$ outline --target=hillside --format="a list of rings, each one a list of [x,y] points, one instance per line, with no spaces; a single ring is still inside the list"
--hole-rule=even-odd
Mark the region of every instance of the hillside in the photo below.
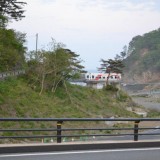
[[[160,34],[160,29],[158,29],[145,34],[141,36],[139,35],[133,38],[129,44],[127,56],[128,57],[124,59],[125,67],[126,65],[124,72],[124,80],[125,82],[142,83],[155,82],[159,82],[160,80]]]
[[[63,88],[59,87],[55,93],[49,92],[43,92],[43,94],[39,95],[39,92],[28,85],[26,79],[20,77],[18,78],[9,78],[4,81],[0,81],[0,118],[19,118],[17,117],[25,118],[107,118],[112,117],[119,118],[126,117],[131,118],[131,117],[135,118],[140,116],[130,111],[143,111],[144,109],[138,107],[126,93],[119,91],[119,97],[115,91],[110,91],[103,89],[99,90],[91,88],[74,85],[67,83],[67,90]],[[37,123],[31,122],[26,123],[26,122],[17,123],[13,122],[2,122],[0,128],[5,128],[9,129],[16,128],[56,128],[56,123],[50,122],[41,122]],[[107,123],[101,122],[95,122],[91,123],[87,122],[81,125],[81,127],[94,127],[98,124],[99,127],[109,127]],[[0,134],[3,136],[15,136],[21,135],[21,133],[13,132],[5,132]],[[19,143],[19,140],[0,140],[0,143]],[[153,111],[148,114],[148,117],[153,116],[159,116],[159,112]],[[38,132],[39,131],[31,133],[26,131],[27,136],[32,134],[38,135],[42,133]],[[131,124],[114,124],[115,127],[120,125],[128,127]],[[65,127],[70,127],[74,124],[69,123],[65,123]],[[80,127],[78,122],[74,127]],[[46,136],[51,133],[45,132]],[[27,138],[24,142],[28,142]]]
[[[116,93],[111,91],[91,89],[92,88],[83,87],[75,85],[67,84],[67,92],[64,88],[59,88],[55,94],[49,92],[45,92],[41,95],[36,91],[31,88],[23,78],[10,78],[5,81],[0,81],[0,117],[69,117],[109,117],[113,116],[118,117],[135,117],[136,115],[126,110],[126,107],[134,107],[135,105],[131,100],[125,93],[121,92],[118,98],[116,98]]]

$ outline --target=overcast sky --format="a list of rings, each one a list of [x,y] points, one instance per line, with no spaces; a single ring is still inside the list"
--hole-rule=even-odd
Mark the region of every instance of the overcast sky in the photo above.
[[[85,61],[82,63],[86,68],[86,70],[96,70],[96,68],[100,66],[100,58],[106,59],[113,58],[122,51],[123,46],[128,44],[134,36],[138,35],[142,35],[147,32],[160,28],[160,0],[22,0],[27,2],[25,17],[22,21],[16,22],[12,22],[9,27],[11,27],[19,31],[27,33],[27,46],[29,50],[35,50],[36,34],[37,32],[39,36],[38,43],[38,48],[41,49],[51,41],[51,38],[54,38],[57,42],[61,42],[65,44],[68,48],[80,55],[80,58]]]

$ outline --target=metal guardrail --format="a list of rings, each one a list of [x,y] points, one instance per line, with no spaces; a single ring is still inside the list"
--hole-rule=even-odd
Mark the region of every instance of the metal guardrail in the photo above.
[[[3,72],[0,73],[0,79],[3,79],[7,77],[13,76],[17,76],[21,74],[25,74],[25,70],[17,70],[17,71]]]
[[[3,136],[3,134],[0,134],[0,139],[7,139],[11,138],[15,139],[22,138],[55,138],[57,139],[57,143],[61,143],[63,137],[76,137],[95,136],[95,137],[102,136],[128,136],[126,135],[133,136],[133,141],[138,141],[138,136],[141,135],[160,135],[160,133],[139,133],[139,130],[144,130],[155,129],[152,127],[140,128],[139,125],[140,122],[147,122],[160,121],[160,118],[118,118],[114,119],[106,118],[0,118],[0,123],[4,122],[56,122],[56,127],[54,128],[26,128],[28,129],[24,128],[23,129],[19,128],[15,129],[15,128],[10,129],[6,129],[0,128],[0,133],[5,132],[33,132],[37,131],[42,132],[46,131],[52,133],[49,135],[31,135],[11,136]],[[134,122],[134,123],[133,127],[128,128],[130,127],[124,128],[122,127],[116,128],[113,127],[109,128],[62,128],[62,124],[66,122],[112,122],[110,121],[119,122]],[[69,134],[61,134],[70,131],[72,132],[77,131],[114,131],[116,130],[124,131],[128,130],[132,130],[134,132],[132,133],[121,133],[117,134],[113,133],[107,134],[101,132],[98,134],[73,134],[75,133]],[[160,128],[155,128],[158,129],[160,129]]]

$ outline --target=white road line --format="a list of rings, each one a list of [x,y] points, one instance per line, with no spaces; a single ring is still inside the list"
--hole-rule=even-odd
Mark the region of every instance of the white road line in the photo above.
[[[160,150],[160,148],[141,148],[137,149],[123,149],[107,150],[102,150],[86,151],[79,151],[63,152],[52,152],[52,153],[50,152],[46,153],[48,152],[42,153],[36,153],[20,154],[12,154],[4,155],[0,155],[0,158],[5,157],[20,157],[35,156],[43,156],[48,155],[46,156],[51,155],[63,155],[67,154],[65,155],[70,154],[79,154],[94,153],[103,153],[107,152],[105,153],[112,152],[125,152],[130,151],[128,152],[135,151],[149,151],[156,150]]]

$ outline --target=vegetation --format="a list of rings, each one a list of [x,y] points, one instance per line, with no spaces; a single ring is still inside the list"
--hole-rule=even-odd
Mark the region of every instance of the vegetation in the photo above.
[[[36,52],[32,51],[29,55],[30,57],[28,61],[27,79],[29,80],[29,84],[33,87],[38,90],[40,95],[42,94],[43,90],[51,91],[52,93],[56,93],[55,92],[58,87],[63,86],[67,91],[67,88],[66,81],[80,77],[80,73],[86,72],[82,69],[85,67],[80,64],[82,60],[80,58],[79,60],[79,55],[75,53],[68,49],[65,49],[63,44],[59,43],[57,43],[53,40],[50,44],[50,49],[47,51],[43,50]]]
[[[124,66],[121,60],[117,59],[119,60],[115,59],[115,60],[110,59],[106,60],[102,59],[101,60],[102,63],[100,69],[99,67],[99,71],[101,71],[107,73],[111,73],[109,72],[116,73],[122,73],[122,70]]]
[[[115,59],[118,60],[124,60],[127,56],[127,48],[126,44],[123,48],[123,51],[120,52],[120,54],[116,54],[116,55]]]
[[[126,110],[126,107],[131,105],[132,100],[128,96],[121,93],[119,98],[116,98],[115,92],[113,91],[99,90],[91,88],[73,85],[66,83],[68,90],[66,91],[64,87],[59,87],[54,94],[48,91],[43,93],[42,95],[39,95],[37,91],[33,90],[28,84],[23,77],[17,79],[15,78],[9,78],[5,81],[0,81],[0,117],[80,117],[108,117],[112,116],[119,117],[135,117],[135,114]],[[71,97],[73,103],[69,102]],[[66,93],[69,91],[70,97]]]
[[[6,71],[11,71],[21,69],[25,66],[25,54],[26,48],[24,47],[25,39],[25,34],[18,32],[13,31],[15,30],[10,29],[0,28],[0,70],[1,72]]]
[[[26,47],[24,47],[24,43],[27,41],[25,40],[26,36],[27,35],[20,32],[18,32],[12,29],[8,29],[6,28],[10,19],[20,20],[23,16],[24,9],[23,11],[22,6],[26,3],[22,2],[17,2],[17,0],[3,0],[5,1],[0,1],[0,72],[17,70],[22,69],[24,68],[25,64],[25,57]]]
[[[25,77],[23,76],[17,78],[13,77],[8,78],[4,81],[0,81],[0,117],[6,118],[4,117],[27,118],[31,117],[34,118],[87,118],[97,118],[120,117],[139,117],[134,113],[129,111],[128,112],[126,108],[132,104],[132,108],[135,105],[130,98],[125,94],[121,91],[119,98],[116,98],[116,92],[112,91],[101,90],[75,85],[71,85],[70,83],[66,83],[68,90],[67,90],[62,86],[57,88],[54,94],[50,91],[44,91],[42,95],[41,95],[35,90],[30,87]],[[31,122],[27,123],[23,122],[19,123],[11,122],[5,122],[1,123],[1,127],[6,128],[41,128],[45,128],[56,127],[56,123],[51,122],[45,123],[42,122],[38,123]],[[102,127],[106,127],[106,124],[101,122],[92,122],[94,123],[87,122],[89,123],[82,124],[76,123],[74,127],[89,127],[93,126],[97,123]],[[18,135],[22,133],[9,133],[5,132],[2,134],[6,136],[13,135]],[[71,123],[65,123],[65,126],[73,127]],[[35,133],[24,133],[27,134],[40,134],[39,132]]]
[[[145,34],[141,36],[137,36],[133,38],[129,44],[128,50],[127,53],[127,57],[124,59],[125,67],[124,71],[125,75],[125,79],[131,80],[133,81],[137,81],[141,78],[143,81],[144,82],[150,81],[154,81],[158,80],[160,67],[160,29],[158,29]],[[139,79],[137,78],[140,77]]]
[[[0,3],[0,21],[1,19],[1,18],[5,16],[6,17],[10,19],[21,20],[24,16],[23,12],[24,14],[23,6],[27,3],[25,2],[14,0],[1,0]]]
[[[154,109],[150,110],[150,112],[148,113],[148,117],[151,118],[155,118],[160,117],[160,112],[158,110]]]
[[[122,60],[118,59],[113,60],[111,59],[106,60],[102,59],[101,60],[102,63],[100,68],[97,69],[100,71],[106,73],[108,73],[107,81],[106,82],[106,87],[108,85],[108,81],[110,76],[110,73],[122,73],[122,70],[124,66],[122,62]]]
[[[113,85],[108,85],[104,90],[98,90],[91,88],[74,85],[69,84],[69,80],[79,78],[80,74],[85,72],[84,67],[81,63],[82,61],[76,53],[66,48],[64,44],[58,43],[54,40],[51,42],[48,50],[31,51],[27,55],[26,52],[27,48],[24,46],[26,34],[18,32],[12,29],[6,29],[9,19],[20,20],[24,17],[24,13],[23,6],[27,3],[23,2],[17,2],[17,0],[6,0],[4,1],[0,1],[0,72],[19,70],[25,68],[26,74],[20,77],[10,77],[0,82],[0,117],[26,117],[41,118],[58,117],[62,118],[64,117],[71,118],[75,117],[79,118],[88,117],[112,117],[110,116],[119,117],[138,117],[134,112],[127,111],[127,107],[135,107],[135,105],[127,94],[119,90]],[[141,53],[142,49],[147,52],[143,56],[142,62],[137,65],[141,70],[145,68],[152,71],[158,71],[160,68],[159,58],[160,44],[159,34],[160,30],[144,35],[144,37],[138,35],[130,42],[128,52],[126,46],[117,58],[106,60],[102,59],[100,71],[110,74],[112,72],[121,73],[124,66],[122,62],[124,61],[126,65],[126,70],[131,68],[128,66],[134,64],[134,61],[139,61],[139,53]],[[6,123],[2,123],[0,127],[8,128],[12,127],[15,123],[10,122]],[[145,40],[145,37],[156,37],[156,41]],[[27,124],[23,123],[19,124],[21,128],[25,128]],[[31,122],[29,125],[32,128],[36,128],[35,124]],[[39,123],[40,127],[44,128],[46,126],[42,123]],[[154,62],[154,67],[150,67]]]

